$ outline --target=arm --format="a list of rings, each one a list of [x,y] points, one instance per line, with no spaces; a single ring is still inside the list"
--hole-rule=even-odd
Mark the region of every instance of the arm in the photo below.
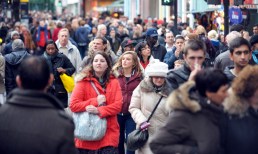
[[[65,73],[70,76],[73,76],[71,75],[75,72],[75,68],[69,59],[64,55],[64,69],[67,71]]]
[[[159,153],[166,154],[176,153],[185,154],[198,153],[198,147],[189,145],[183,144],[182,143],[189,138],[190,134],[189,126],[187,117],[185,117],[181,114],[176,114],[172,113],[169,118],[166,124],[157,131],[154,136],[150,143],[150,147],[153,153],[156,154],[161,154]]]
[[[5,61],[4,57],[0,55],[0,79],[4,79],[5,75]]]
[[[5,69],[5,81],[6,93],[9,94],[11,90],[12,90],[16,87],[16,83],[14,78],[15,78],[9,64],[7,63],[6,62]]]
[[[117,115],[121,110],[122,106],[122,94],[121,90],[120,85],[117,79],[112,79],[111,84],[111,85],[107,87],[110,88],[112,90],[107,97],[107,104],[106,106],[102,106],[98,107],[98,109],[100,117],[104,118],[104,117]]]
[[[129,108],[129,112],[130,112],[133,119],[138,126],[140,126],[140,124],[146,121],[147,121],[147,117],[142,113],[141,108],[141,92],[140,85],[138,85],[134,91],[133,92],[133,93],[130,104]]]

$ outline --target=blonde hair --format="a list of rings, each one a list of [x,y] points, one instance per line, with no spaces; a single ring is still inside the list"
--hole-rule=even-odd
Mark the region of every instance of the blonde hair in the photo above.
[[[218,33],[214,30],[212,30],[208,32],[208,37],[209,39],[213,39],[217,40],[218,38]]]
[[[204,34],[205,34],[206,37],[207,33],[205,29],[202,25],[198,25],[195,32],[196,32],[197,35]]]
[[[67,32],[68,34],[68,38],[69,36],[69,30],[67,28],[63,28],[58,32],[58,36],[59,36],[61,32]]]

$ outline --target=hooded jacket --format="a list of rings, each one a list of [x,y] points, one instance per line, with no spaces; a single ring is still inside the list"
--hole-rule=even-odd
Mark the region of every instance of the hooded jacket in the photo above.
[[[12,52],[11,53],[4,56],[5,58],[6,63],[5,66],[5,85],[7,94],[9,94],[11,90],[12,90],[17,87],[16,82],[16,76],[18,73],[18,68],[21,62],[26,58],[30,56],[30,54],[24,49],[17,49]]]
[[[217,154],[221,152],[220,143],[219,122],[219,118],[222,113],[222,109],[210,102],[205,98],[199,95],[195,88],[195,83],[192,81],[190,81],[185,83],[176,90],[172,92],[168,98],[167,105],[172,111],[165,125],[158,130],[155,134],[154,138],[150,143],[151,150],[156,154],[178,154],[176,153],[185,154]]]
[[[248,100],[237,95],[235,93],[231,88],[229,91],[229,97],[225,99],[224,104],[223,102],[224,109],[226,113],[223,119],[221,130],[222,134],[222,143],[224,150],[225,154],[244,154],[242,153],[251,154],[257,154],[258,152],[257,145],[258,131],[258,113],[251,106],[250,108],[249,102]]]
[[[234,66],[227,66],[224,71],[224,73],[227,77],[230,82],[231,83],[236,76],[233,74],[231,74],[233,73],[229,70],[234,69]]]

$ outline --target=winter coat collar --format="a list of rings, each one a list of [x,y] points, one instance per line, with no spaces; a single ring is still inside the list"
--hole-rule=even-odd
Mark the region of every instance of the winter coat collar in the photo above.
[[[228,114],[239,115],[241,117],[243,117],[248,111],[249,106],[250,108],[249,102],[247,100],[240,97],[236,95],[232,89],[229,89],[229,97],[226,98],[223,103],[224,108],[225,112],[230,113]]]
[[[153,85],[150,80],[151,80],[150,78],[146,77],[145,79],[141,81],[140,86],[143,91],[148,92],[155,92],[155,89]],[[160,92],[158,92],[159,94],[165,96],[163,97],[168,97],[170,90],[169,92],[169,87],[167,83],[165,82],[164,86],[162,87]]]
[[[53,108],[62,109],[64,108],[61,102],[54,97],[53,96],[41,91],[28,90],[16,88],[8,95],[7,99],[7,103],[19,105],[26,106],[38,107],[47,108]]]

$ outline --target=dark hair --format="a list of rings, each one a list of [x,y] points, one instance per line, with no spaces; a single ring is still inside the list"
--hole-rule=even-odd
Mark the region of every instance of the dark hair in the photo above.
[[[49,78],[50,78],[50,70],[47,62],[45,58],[43,57],[36,56],[32,56],[24,60],[19,67],[18,71],[18,75],[20,76],[22,87],[25,89],[38,90],[42,90],[47,86]]]
[[[58,52],[59,50],[55,42],[51,39],[47,40],[47,41],[45,45],[45,50],[49,44],[53,44]]]
[[[186,43],[185,47],[184,48],[184,55],[186,56],[188,54],[188,50],[190,49],[194,51],[201,50],[203,50],[205,56],[206,52],[206,46],[203,42],[203,41],[198,40],[194,39],[191,40],[188,40]]]
[[[91,70],[92,74],[95,74],[95,72],[93,68],[93,62],[96,55],[102,55],[105,59],[107,63],[108,67],[106,71],[103,75],[103,80],[107,82],[109,81],[110,74],[112,69],[111,57],[109,57],[106,53],[102,52],[98,52],[94,54],[91,60]]]
[[[103,44],[107,44],[107,39],[104,37],[103,37],[98,36],[93,39],[101,39]]]
[[[197,74],[195,77],[196,88],[200,94],[201,95],[205,97],[206,97],[206,93],[207,91],[212,92],[217,92],[221,86],[226,85],[229,83],[227,76],[224,74],[222,70],[217,69],[213,68],[206,68],[197,73]]]
[[[248,47],[249,51],[251,51],[251,46],[249,42],[245,39],[242,37],[238,37],[234,39],[229,43],[229,49],[231,54],[233,54],[234,49],[239,47],[243,45],[249,46]]]
[[[180,39],[185,40],[185,38],[181,35],[176,35],[176,37],[174,39],[175,43],[176,41],[176,40]]]
[[[244,26],[240,24],[235,24],[231,26],[230,31],[230,32],[234,31],[241,32],[243,29],[244,31]]]
[[[136,51],[138,58],[139,56],[140,62],[144,62],[144,60],[142,54],[142,49],[146,47],[146,45],[148,45],[146,41],[141,41],[143,42],[139,42],[135,47],[135,53]],[[149,60],[151,56],[149,56],[148,59]]]

